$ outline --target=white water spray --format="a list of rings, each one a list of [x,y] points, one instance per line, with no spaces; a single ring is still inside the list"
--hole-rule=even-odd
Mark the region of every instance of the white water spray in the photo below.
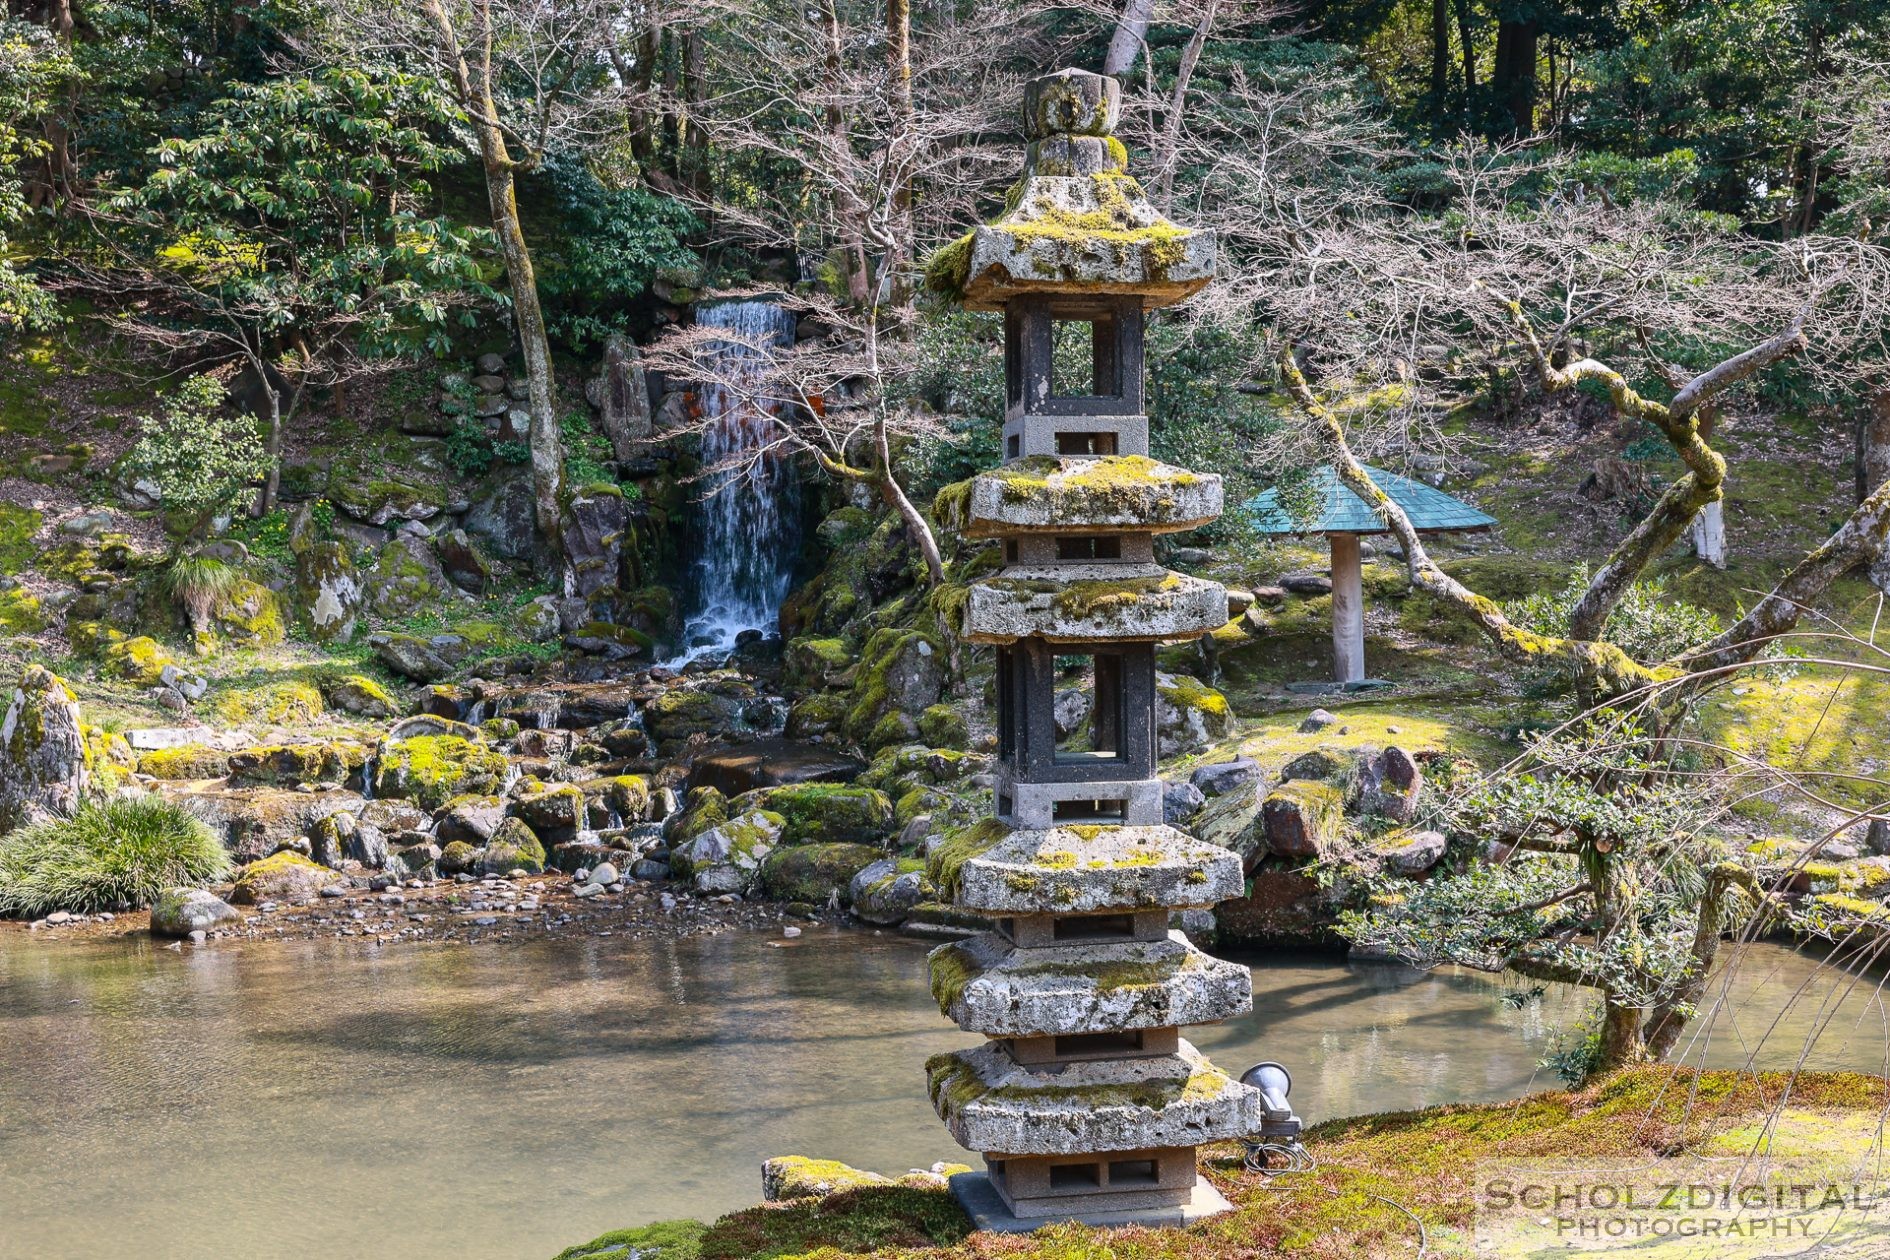
[[[780,608],[791,587],[800,515],[800,487],[790,453],[773,451],[704,479],[694,555],[690,568],[682,651],[666,665],[680,665],[703,653],[728,651],[745,629],[775,633]],[[763,346],[792,344],[795,316],[772,302],[748,300],[700,308],[696,316],[699,326],[728,329],[743,339],[715,343],[722,376],[758,382],[765,370]],[[698,392],[705,420],[701,441],[701,463],[709,468],[770,444],[780,433],[771,416],[742,397],[742,391],[707,382]]]

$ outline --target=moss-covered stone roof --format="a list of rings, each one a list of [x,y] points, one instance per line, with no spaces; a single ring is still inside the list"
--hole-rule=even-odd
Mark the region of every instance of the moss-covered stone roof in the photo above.
[[[972,537],[993,537],[1028,532],[1175,532],[1196,527],[1217,518],[1222,508],[1222,483],[1217,475],[1195,473],[1137,455],[1097,457],[1034,456],[1013,461],[940,491],[933,508],[941,523]]]

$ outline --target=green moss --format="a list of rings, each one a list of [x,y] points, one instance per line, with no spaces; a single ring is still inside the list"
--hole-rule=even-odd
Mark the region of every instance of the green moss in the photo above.
[[[1011,834],[1010,826],[995,818],[987,818],[954,834],[934,849],[927,859],[927,876],[945,899],[955,900],[958,894],[960,873],[965,863],[984,854]]]
[[[836,888],[844,900],[853,876],[883,856],[882,850],[870,845],[842,843],[790,845],[773,849],[762,861],[760,879],[763,888],[773,900],[825,905]]]
[[[210,706],[214,715],[225,724],[266,723],[272,725],[303,725],[319,719],[326,711],[320,689],[310,681],[295,679],[254,687],[236,687],[218,694]]]
[[[0,500],[0,576],[11,576],[20,573],[32,562],[34,555],[32,540],[43,524],[43,515],[40,511]]]
[[[1188,675],[1171,675],[1157,682],[1157,690],[1162,699],[1179,709],[1197,711],[1209,719],[1209,730],[1224,729],[1232,715],[1225,695],[1217,690]]]
[[[163,668],[176,662],[154,639],[147,636],[138,636],[133,638],[118,638],[105,648],[103,672],[112,677],[140,686],[155,686],[160,682]]]
[[[469,793],[488,794],[497,790],[508,768],[505,756],[488,747],[456,735],[418,736],[385,745],[378,763],[375,788],[378,796],[409,798],[429,809],[437,808],[453,796]]]
[[[29,591],[21,587],[0,591],[0,636],[36,634],[45,629],[47,624],[40,601]]]
[[[916,1249],[949,1246],[961,1241],[972,1231],[970,1222],[945,1188],[896,1185],[870,1185],[841,1190],[830,1195],[756,1207],[723,1217],[701,1238],[700,1260],[839,1260],[839,1256],[878,1253],[888,1257],[911,1254]]]
[[[933,950],[928,959],[929,989],[941,1012],[949,1018],[952,1006],[959,1000],[964,990],[980,972],[972,960],[968,948],[962,943],[950,943]]]
[[[611,1231],[589,1242],[565,1249],[553,1260],[698,1260],[700,1239],[709,1226],[695,1220],[670,1220],[630,1229]]]
[[[894,823],[894,807],[886,794],[874,788],[851,784],[809,782],[754,790],[737,798],[729,810],[734,815],[756,807],[778,814],[785,822],[779,844],[788,845],[811,843],[877,843],[883,841]]]

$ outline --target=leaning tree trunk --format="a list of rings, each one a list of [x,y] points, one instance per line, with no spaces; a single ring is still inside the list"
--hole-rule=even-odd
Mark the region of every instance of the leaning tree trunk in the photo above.
[[[1153,0],[1126,0],[1106,53],[1102,69],[1102,74],[1119,77],[1133,68],[1144,42],[1153,11]]]

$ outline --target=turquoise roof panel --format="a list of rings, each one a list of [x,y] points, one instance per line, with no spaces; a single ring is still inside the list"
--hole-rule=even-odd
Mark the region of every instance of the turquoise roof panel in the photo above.
[[[1297,520],[1280,501],[1277,489],[1271,489],[1249,499],[1242,509],[1258,532],[1268,534],[1354,533],[1363,534],[1387,533],[1387,528],[1367,504],[1341,482],[1334,468],[1327,464],[1312,473],[1310,489],[1314,505],[1323,505],[1310,520]],[[1371,479],[1403,509],[1419,532],[1484,529],[1497,524],[1494,518],[1433,487],[1375,467],[1364,466]]]

